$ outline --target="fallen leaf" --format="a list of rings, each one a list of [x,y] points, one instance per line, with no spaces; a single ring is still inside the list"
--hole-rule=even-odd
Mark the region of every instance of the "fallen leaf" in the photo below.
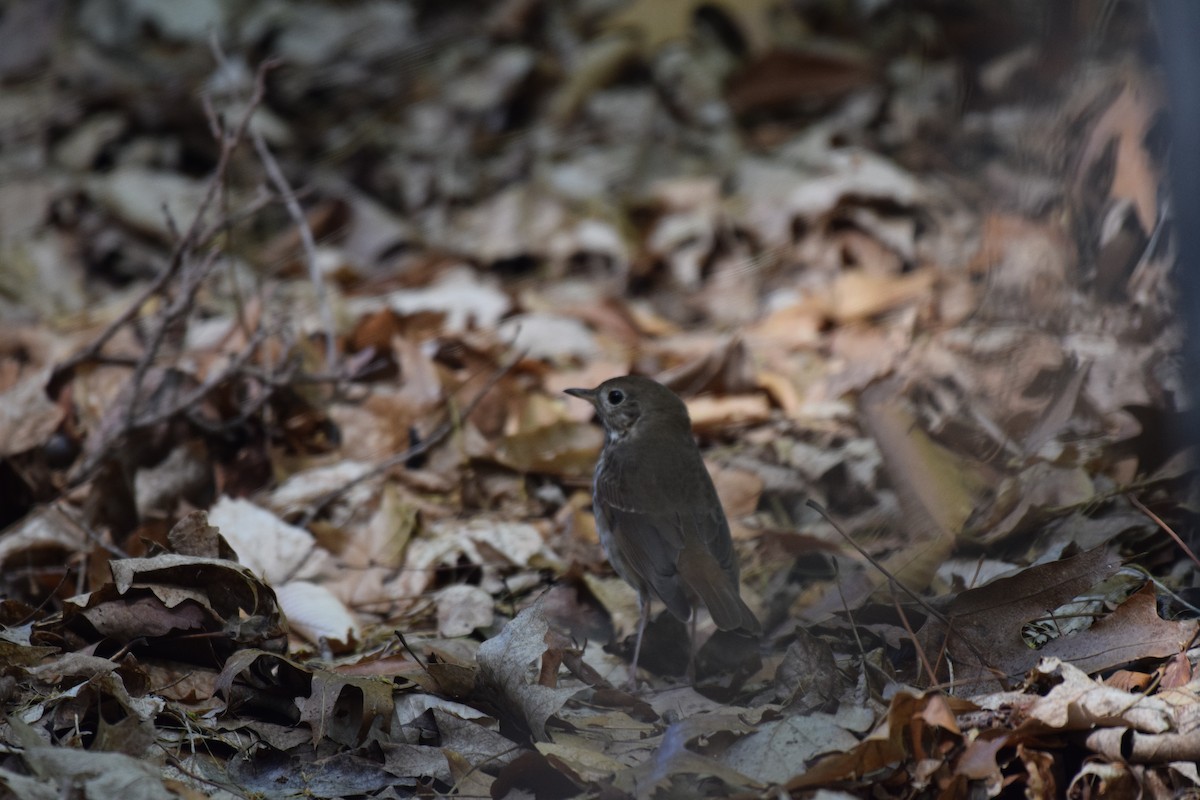
[[[1080,168],[1076,180],[1081,187],[1088,170],[1093,169],[1105,151],[1115,143],[1115,164],[1110,192],[1112,197],[1132,201],[1143,232],[1147,235],[1156,229],[1159,177],[1146,149],[1146,138],[1163,104],[1156,88],[1132,78],[1096,122],[1090,133],[1080,156]]]
[[[499,634],[480,645],[477,656],[481,679],[495,696],[496,701],[524,722],[536,742],[549,741],[545,724],[579,689],[573,688],[554,688],[536,683],[532,678],[537,672],[532,668],[535,662],[539,664],[547,649],[545,638],[549,629],[543,614],[540,597],[534,604],[521,611]]]
[[[951,627],[931,617],[917,634],[927,652],[940,652],[944,642],[955,664],[955,682],[965,691],[982,684],[988,685],[996,680],[996,673],[1013,678],[1022,675],[1036,664],[1041,655],[1026,644],[1021,633],[1024,624],[1041,617],[1085,592],[1118,569],[1121,562],[1103,546],[1072,557],[1027,568],[1015,576],[997,579],[977,589],[968,590],[958,594],[945,611]],[[1074,637],[1067,637],[1054,648],[1075,647],[1067,644]],[[1086,639],[1077,646],[1089,647]]]
[[[441,636],[451,638],[468,635],[478,628],[488,627],[492,624],[494,615],[493,608],[494,602],[492,596],[478,587],[464,584],[458,584],[441,589],[436,595],[438,631]]]
[[[349,609],[326,587],[305,581],[292,580],[275,587],[276,596],[292,630],[314,644],[326,642],[334,652],[347,652],[357,646],[360,636],[359,624]]]
[[[46,395],[46,384],[52,371],[48,369],[26,375],[15,385],[0,394],[0,458],[21,453],[44,444],[59,426],[65,415],[64,410]]]

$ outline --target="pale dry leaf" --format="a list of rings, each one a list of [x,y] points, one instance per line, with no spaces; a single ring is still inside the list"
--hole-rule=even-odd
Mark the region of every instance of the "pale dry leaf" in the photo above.
[[[43,318],[73,321],[85,314],[90,322],[93,310],[79,271],[72,259],[71,241],[64,232],[51,229],[42,231],[34,238],[1,243],[0,252],[0,297],[25,308]]]
[[[245,500],[224,496],[208,511],[209,523],[220,530],[221,534],[237,554],[239,561],[270,584],[276,586],[294,578],[306,578],[320,574],[329,562],[328,552],[317,545],[315,539],[307,530],[288,524],[270,511]]]
[[[586,361],[598,354],[599,350],[594,333],[579,320],[547,312],[534,312],[510,317],[502,322],[497,331],[499,337],[515,350],[522,352],[531,358],[555,361],[576,358]]]
[[[724,764],[761,783],[784,783],[802,770],[806,762],[825,753],[850,751],[859,743],[858,737],[841,727],[833,716],[819,712],[806,715],[793,715],[781,720],[761,724],[756,731],[734,743],[721,758]]]
[[[51,371],[47,369],[25,375],[17,384],[0,394],[0,458],[22,453],[45,443],[61,423],[65,415],[63,409],[46,395],[45,387]]]
[[[940,446],[918,427],[911,409],[899,393],[899,384],[894,380],[874,384],[861,394],[862,414],[866,426],[879,446],[885,466],[895,486],[906,517],[906,525],[914,542],[952,542],[973,510],[983,485],[982,477],[973,469],[972,463]],[[911,588],[923,588],[925,581]],[[930,571],[923,580],[933,576]]]
[[[75,553],[87,540],[87,531],[54,505],[47,505],[34,510],[17,523],[6,529],[0,539],[0,563],[9,563],[15,554],[25,551],[33,551],[59,548]]]
[[[175,234],[173,228],[184,229],[199,212],[205,189],[205,183],[173,172],[157,171],[138,166],[123,166],[89,182],[90,192],[114,215],[132,227],[168,242]]]
[[[603,441],[603,435],[598,427],[587,423],[561,421],[508,436],[496,443],[496,458],[502,464],[522,473],[537,473],[570,477],[583,477],[590,474]]]
[[[492,623],[494,614],[493,607],[494,601],[491,595],[478,587],[465,584],[456,584],[440,590],[435,597],[437,609],[438,632],[442,637],[453,638],[468,635],[478,628],[489,627]]]
[[[778,306],[764,317],[749,327],[746,333],[746,339],[756,350],[766,346],[794,349],[815,346],[823,340],[827,309],[825,299],[811,295],[798,301]]]
[[[930,296],[936,276],[932,269],[921,269],[909,273],[894,275],[873,274],[862,270],[845,271],[839,274],[829,292],[827,313],[830,318],[841,324],[863,320]]]
[[[938,569],[937,580],[946,586],[968,589],[980,587],[995,579],[1018,572],[1020,567],[1014,563],[992,559],[980,558],[965,559],[951,558],[942,563]]]
[[[728,766],[720,760],[697,753],[686,746],[688,742],[697,739],[703,740],[718,733],[742,734],[752,730],[742,714],[735,713],[738,709],[728,707],[722,711],[710,714],[687,717],[671,724],[663,735],[662,740],[650,759],[634,768],[617,774],[614,786],[628,792],[636,791],[640,796],[650,796],[659,787],[682,775],[714,776],[732,787],[747,788],[761,788],[763,784]]]
[[[885,720],[863,739],[843,753],[831,754],[821,759],[788,781],[787,786],[791,790],[820,786],[830,781],[868,774],[896,763],[912,755],[908,742],[908,732],[921,735],[920,727],[913,724],[931,702],[936,702],[930,694],[917,695],[910,691],[901,691],[892,697]]]
[[[28,241],[38,233],[45,217],[55,200],[56,192],[63,188],[43,174],[34,178],[23,180],[15,175],[6,179],[0,189],[0,238],[8,247],[18,242]],[[6,284],[9,278],[8,272],[13,267],[6,263],[4,272],[0,272]],[[6,289],[17,289],[6,285]]]
[[[1095,485],[1087,471],[1079,467],[1057,467],[1039,460],[1016,475],[1003,479],[995,489],[994,494],[978,507],[967,524],[965,532],[973,539],[986,543],[1001,541],[1029,519],[1050,509],[1065,508],[1087,503],[1096,495]]]
[[[486,57],[482,64],[452,80],[445,90],[446,101],[451,105],[470,114],[502,113],[502,108],[519,88],[521,83],[535,67],[537,62],[533,51],[526,47],[514,45],[498,47]]]
[[[718,397],[708,396],[690,398],[686,401],[694,429],[700,432],[710,432],[731,427],[752,425],[767,421],[770,416],[770,407],[766,398],[760,394]]]
[[[1087,734],[1085,741],[1087,748],[1113,761],[1110,765],[1093,764],[1094,770],[1088,770],[1086,765],[1078,778],[1107,766],[1109,772],[1120,769],[1119,764],[1158,764],[1174,762],[1190,772],[1189,779],[1193,787],[1200,787],[1200,776],[1196,772],[1200,757],[1200,738],[1193,732],[1144,733],[1127,727],[1104,727]],[[1136,784],[1131,780],[1131,790]]]
[[[390,717],[393,711],[392,681],[372,676],[356,676],[324,669],[312,669],[310,689],[308,697],[296,697],[293,701],[300,710],[300,721],[309,725],[312,729],[314,746],[326,738],[347,746],[353,746],[359,743],[359,732],[368,728],[377,717]],[[351,703],[346,702],[348,694],[354,694]]]
[[[1070,300],[1077,264],[1076,250],[1071,240],[1058,225],[1013,215],[991,214],[985,218],[978,250],[969,268],[986,274],[985,294],[979,310],[991,319],[1027,319],[1032,311],[1040,316],[1060,312]]]
[[[521,611],[498,635],[480,645],[477,656],[481,678],[499,693],[500,699],[522,716],[536,741],[548,741],[545,722],[554,714],[577,692],[579,688],[554,688],[537,683],[536,661],[538,666],[547,648],[545,638],[549,628],[542,610],[542,601],[540,597],[534,604]]]
[[[465,717],[436,706],[431,712],[439,734],[439,745],[442,749],[451,751],[463,757],[474,769],[483,762],[505,765],[519,756],[520,751],[511,740],[501,734],[495,721],[488,718]]]
[[[583,46],[571,73],[552,99],[548,112],[550,119],[561,124],[570,120],[596,90],[610,83],[637,54],[636,43],[629,37],[617,34],[599,37]]]
[[[417,33],[414,19],[416,11],[408,6],[383,3],[369,5],[356,9],[333,6],[315,6],[306,13],[297,15],[284,25],[273,47],[278,56],[291,64],[324,68],[346,61],[364,69],[366,60],[396,54],[412,46]],[[357,77],[365,73],[355,70],[345,74]]]
[[[753,513],[757,508],[765,483],[761,476],[748,470],[716,466],[706,463],[727,517],[740,517]]]
[[[1050,676],[1061,681],[1027,709],[1029,717],[1057,730],[1089,730],[1098,726],[1126,725],[1144,733],[1164,733],[1174,728],[1174,714],[1169,706],[1159,698],[1102,685],[1088,677],[1084,671],[1055,657],[1041,659],[1036,668],[1043,676]]]
[[[402,725],[411,725],[421,716],[431,710],[482,726],[487,725],[495,726],[495,722],[486,714],[468,705],[427,693],[417,692],[398,694],[395,701],[395,719]]]
[[[626,764],[597,750],[592,742],[578,737],[576,742],[567,741],[539,742],[534,746],[556,767],[565,767],[569,772],[590,783],[602,781],[627,768]]]
[[[448,270],[429,287],[398,290],[379,297],[347,301],[347,311],[354,316],[362,316],[383,307],[391,307],[397,314],[410,315],[425,311],[446,314],[445,329],[450,332],[462,331],[473,325],[492,330],[511,308],[511,299],[492,282],[483,280],[471,267],[462,265]]]
[[[621,578],[610,576],[602,577],[591,570],[586,570],[583,575],[583,581],[590,591],[610,615],[614,630],[614,636],[619,639],[630,635],[635,631],[640,617],[637,591]]]
[[[656,713],[662,718],[686,719],[703,714],[715,714],[725,710],[726,706],[699,694],[692,686],[682,686],[655,693],[648,701]]]
[[[773,403],[782,409],[784,416],[789,417],[795,416],[800,406],[800,398],[795,384],[785,375],[775,371],[763,369],[757,372],[755,382],[758,387],[765,391]]]
[[[395,585],[398,596],[411,599],[422,596],[433,580],[436,568],[440,565],[449,567],[457,564],[460,557],[466,557],[470,563],[485,566],[485,572],[493,570],[498,562],[518,567],[527,567],[535,560],[556,565],[562,562],[547,545],[537,528],[527,523],[507,522],[483,518],[468,520],[438,520],[409,542],[405,558],[405,567]]]
[[[785,201],[787,207],[795,214],[808,218],[815,218],[830,212],[848,196],[889,201],[906,207],[914,205],[926,195],[926,190],[916,178],[883,156],[860,148],[829,149],[822,154],[820,162],[821,175],[802,182],[795,187]]]
[[[169,517],[181,500],[200,505],[210,497],[213,490],[213,470],[207,449],[194,440],[184,442],[172,449],[168,457],[155,466],[138,470],[134,482],[138,513],[141,518],[160,516]]]
[[[627,31],[637,38],[639,47],[644,55],[651,55],[668,43],[683,40],[689,37],[692,31],[696,12],[706,5],[724,16],[735,27],[752,53],[762,53],[769,49],[774,38],[770,12],[778,4],[777,0],[678,0],[634,0],[619,11],[611,15],[604,23],[605,29]]]
[[[554,267],[552,274],[561,275],[569,269],[573,259],[593,261],[601,260],[611,268],[611,273],[619,278],[629,274],[631,254],[630,246],[613,222],[594,218],[585,218],[551,236],[547,244],[548,258]]]
[[[351,611],[326,587],[305,581],[291,581],[274,589],[280,606],[288,620],[291,630],[313,643],[327,642],[335,652],[346,652],[356,647],[360,637],[359,625]]]
[[[715,245],[716,214],[714,210],[696,209],[667,214],[659,219],[647,238],[646,247],[651,254],[665,262],[675,283],[687,289],[694,290],[699,286],[706,261]]]
[[[418,526],[418,509],[406,499],[394,484],[386,484],[382,491],[378,508],[364,528],[348,541],[339,554],[346,566],[362,568],[377,566],[393,569],[403,564],[403,554]]]
[[[905,355],[909,352],[913,334],[916,328],[911,311],[915,313],[914,309],[897,313],[885,326],[869,325],[849,325],[837,328],[826,337],[830,353],[825,394],[830,397],[840,397],[862,391],[874,381],[900,370]]]
[[[129,800],[153,800],[174,795],[164,784],[165,780],[160,767],[149,761],[116,752],[92,752],[72,747],[37,746],[24,748],[23,759],[34,773],[46,777],[36,783],[38,790],[28,796],[37,799],[62,796],[74,790],[88,798],[125,798]],[[53,781],[59,788],[47,787],[46,780]]]
[[[454,248],[459,252],[469,253],[486,265],[499,260],[543,255],[548,252],[548,244],[562,231],[569,228],[571,220],[564,203],[555,195],[532,183],[519,183],[455,214],[451,228]],[[495,327],[493,322],[484,327]]]

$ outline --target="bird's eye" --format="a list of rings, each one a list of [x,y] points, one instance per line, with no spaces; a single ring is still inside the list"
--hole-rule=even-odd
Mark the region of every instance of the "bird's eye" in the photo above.
[[[626,398],[622,391],[613,389],[609,392],[607,396],[608,403],[611,405],[618,405]]]

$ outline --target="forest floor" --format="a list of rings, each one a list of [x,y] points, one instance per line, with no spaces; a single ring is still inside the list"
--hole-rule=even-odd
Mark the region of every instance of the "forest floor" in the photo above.
[[[1175,424],[1183,406],[1166,173],[1165,103],[1150,12],[1142,2],[663,0],[437,2],[26,0],[0,13],[0,794],[20,798],[665,797],[1171,797],[1200,794],[1194,475]],[[603,437],[589,407],[562,392],[629,372],[652,376],[682,395],[733,530],[745,598],[765,625],[761,641],[723,635],[701,614],[694,633],[656,605],[636,692],[625,689],[638,599],[607,565],[591,514],[590,477]]]

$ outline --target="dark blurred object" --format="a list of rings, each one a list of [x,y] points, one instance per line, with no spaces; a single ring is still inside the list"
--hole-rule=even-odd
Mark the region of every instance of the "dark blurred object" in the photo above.
[[[1200,33],[1200,4],[1192,0],[1157,0],[1153,6],[1157,21],[1170,104],[1170,131],[1173,144],[1170,151],[1170,176],[1172,195],[1171,217],[1177,222],[1173,227],[1178,251],[1178,261],[1175,271],[1179,289],[1178,312],[1187,327],[1182,351],[1184,386],[1190,390],[1189,411],[1184,418],[1185,434],[1193,445],[1200,442],[1200,415],[1195,402],[1196,375],[1200,375],[1200,230],[1200,151],[1196,144],[1200,141],[1200,49],[1195,46]]]
[[[1200,323],[1200,228],[1195,223],[1200,217],[1200,150],[1195,145],[1200,139],[1200,50],[1194,46],[1200,31],[1200,4],[1189,0],[1157,0],[1155,5],[1170,103],[1170,131],[1174,145],[1170,153],[1170,177],[1172,193],[1172,215],[1179,256],[1176,271],[1180,294],[1178,311],[1190,330],[1184,341],[1185,383],[1190,385],[1200,363],[1200,340],[1195,327]],[[1194,408],[1188,419],[1190,440],[1200,442],[1200,418]]]

